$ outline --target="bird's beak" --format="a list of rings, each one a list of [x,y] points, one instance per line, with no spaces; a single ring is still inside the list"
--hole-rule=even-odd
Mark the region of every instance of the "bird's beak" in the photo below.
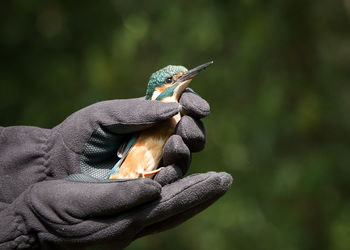
[[[212,61],[206,63],[196,67],[186,72],[176,80],[175,84],[177,85],[176,90],[175,88],[173,96],[174,95],[176,100],[178,100],[180,96],[185,89],[189,84],[193,78],[199,74],[199,72],[203,71],[204,70],[214,62]]]
[[[211,61],[196,67],[184,73],[181,77],[177,79],[177,82],[180,83],[180,84],[188,81],[188,84],[190,82],[189,80],[193,79],[196,76],[202,71],[204,70],[212,64],[213,64],[213,61]]]

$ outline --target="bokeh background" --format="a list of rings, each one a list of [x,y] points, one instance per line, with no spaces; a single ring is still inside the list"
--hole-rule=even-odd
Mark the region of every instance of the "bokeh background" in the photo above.
[[[227,194],[207,210],[175,229],[137,240],[129,246],[128,250],[145,249],[248,249],[318,249],[350,249],[350,0],[293,0],[181,1],[63,1],[13,0],[0,2],[0,104],[1,126],[30,125],[52,128],[74,111],[101,100],[144,96],[147,81],[151,73],[169,64],[184,65],[189,68],[214,59],[214,64],[190,85],[211,104],[212,114],[204,120],[208,136],[206,150],[193,156],[191,172],[226,171],[234,175],[235,183]]]

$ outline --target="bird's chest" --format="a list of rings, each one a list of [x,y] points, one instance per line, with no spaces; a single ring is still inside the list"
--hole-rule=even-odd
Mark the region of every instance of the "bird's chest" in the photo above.
[[[174,134],[176,125],[178,123],[180,115],[176,115],[179,117],[174,117],[166,121],[162,122],[147,130],[141,133],[140,137],[138,139],[135,144],[135,146],[139,145],[146,150],[144,160],[149,162],[148,167],[149,168],[155,169],[155,164],[158,165],[159,161],[162,156],[163,148],[166,142],[171,135]],[[154,165],[152,162],[154,161]]]
[[[174,133],[176,125],[180,119],[180,114],[178,114],[173,117],[172,118],[165,121],[161,122],[146,130],[141,133],[139,138],[136,143],[139,142],[145,143],[158,144],[165,139],[166,140]]]
[[[164,146],[169,137],[174,133],[176,125],[180,119],[180,113],[170,119],[157,124],[141,133],[135,143],[125,160],[120,171],[121,173],[127,170],[129,177],[134,178],[139,178],[141,173],[152,171],[157,168],[162,157],[163,149]]]

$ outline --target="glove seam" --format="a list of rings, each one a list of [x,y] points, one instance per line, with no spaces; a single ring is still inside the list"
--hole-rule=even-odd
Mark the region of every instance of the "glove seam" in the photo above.
[[[15,243],[17,239],[20,239],[21,242],[21,244],[25,244],[25,243],[31,246],[31,247],[36,244],[36,241],[35,236],[34,236],[23,230],[21,230],[20,226],[23,225],[25,226],[24,220],[22,216],[17,214],[16,217],[19,218],[20,222],[20,223],[18,222],[16,226],[16,231],[18,231],[20,235],[13,239],[13,240]],[[34,240],[33,243],[30,243],[31,238],[35,239]],[[19,245],[18,243],[17,246]],[[23,238],[21,239],[19,238]]]
[[[59,137],[63,144],[63,146],[73,153],[76,154],[81,155],[83,154],[83,150],[81,148],[80,152],[78,152],[80,151],[76,152],[68,146],[66,142],[65,141],[64,137],[62,135],[58,130],[57,133],[56,133],[58,137]],[[90,140],[90,138],[92,134],[92,132],[88,139],[87,138],[87,142],[89,138]],[[93,131],[95,131],[94,129]]]
[[[44,181],[45,180],[47,179],[50,172],[50,164],[49,164],[51,157],[50,152],[51,150],[49,146],[49,141],[52,137],[53,132],[51,129],[50,132],[47,134],[45,140],[46,138],[43,148],[44,155],[43,157],[44,161],[43,164],[45,177]],[[41,181],[43,181],[42,179]]]
[[[15,226],[14,231],[17,232],[18,235],[11,240],[2,243],[10,242],[14,242],[14,243],[16,246],[17,249],[19,245],[27,244],[31,247],[36,245],[36,242],[37,240],[34,234],[32,234],[28,233],[28,229],[25,223],[24,217],[17,212],[15,210],[12,216],[13,216],[13,223],[15,223]],[[32,243],[31,240],[31,239],[33,239]]]

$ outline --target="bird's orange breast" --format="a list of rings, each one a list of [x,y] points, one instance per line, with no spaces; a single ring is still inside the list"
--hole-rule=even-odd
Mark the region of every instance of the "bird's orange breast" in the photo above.
[[[119,173],[110,175],[110,179],[118,179],[123,178],[123,179],[143,177],[145,173],[153,171],[158,168],[159,163],[162,157],[163,148],[168,138],[174,133],[176,125],[180,118],[179,114],[168,120],[162,122],[144,131],[140,134],[132,148],[130,150],[119,170]]]

